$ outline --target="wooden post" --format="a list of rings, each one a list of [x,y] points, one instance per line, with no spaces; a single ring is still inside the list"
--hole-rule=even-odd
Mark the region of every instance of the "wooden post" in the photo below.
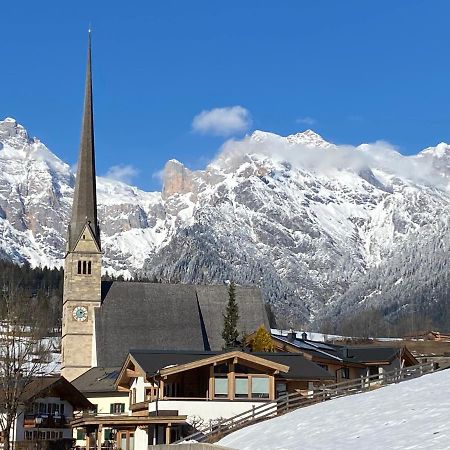
[[[228,397],[229,401],[234,399],[235,387],[235,366],[233,362],[229,363],[228,384]]]
[[[90,434],[87,428],[86,433],[86,450],[89,450],[90,448]]]
[[[361,382],[361,390],[363,391],[365,390],[365,386],[364,377],[363,375],[360,376]]]
[[[214,368],[211,364],[210,368],[209,383],[209,400],[213,400],[214,398]]]
[[[99,424],[96,435],[97,441],[97,450],[101,450],[102,438],[102,424]]]
[[[171,432],[171,423],[168,423],[166,428],[165,439],[165,444],[170,444]]]

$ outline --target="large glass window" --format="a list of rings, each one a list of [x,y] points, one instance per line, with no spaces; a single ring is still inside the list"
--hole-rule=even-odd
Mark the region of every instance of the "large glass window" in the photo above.
[[[227,398],[228,396],[228,379],[223,377],[215,377],[214,380],[214,397],[219,398]]]
[[[269,398],[269,378],[267,377],[252,377],[252,398]]]
[[[248,378],[246,377],[242,377],[238,378],[235,378],[235,397],[238,398],[247,398],[248,396]]]

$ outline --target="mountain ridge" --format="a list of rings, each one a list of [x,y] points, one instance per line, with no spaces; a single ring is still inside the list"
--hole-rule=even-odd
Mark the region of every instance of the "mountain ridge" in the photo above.
[[[447,223],[450,198],[448,183],[450,173],[449,146],[443,142],[412,156],[403,156],[387,143],[379,142],[357,146],[339,146],[328,142],[311,130],[284,137],[258,130],[241,140],[225,142],[215,159],[202,170],[190,170],[177,160],[170,160],[165,164],[162,192],[148,192],[115,180],[98,177],[97,186],[105,270],[126,276],[143,275],[165,281],[189,283],[220,283],[230,279],[242,284],[256,284],[262,287],[265,299],[273,308],[283,326],[303,325],[326,316],[327,310],[338,311],[333,305],[367,273],[392,260],[396,251],[407,245],[417,245],[425,234],[442,232],[438,222]],[[0,123],[0,257],[20,263],[53,267],[61,264],[75,178],[69,166],[52,153],[39,139],[29,137],[26,129],[10,118]],[[349,298],[344,301],[346,315],[351,308],[358,309],[358,298]]]

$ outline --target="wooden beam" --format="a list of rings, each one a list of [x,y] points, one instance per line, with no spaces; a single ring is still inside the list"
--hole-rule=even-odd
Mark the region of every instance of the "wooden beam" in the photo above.
[[[125,372],[126,372],[126,376],[129,378],[136,378],[140,376],[140,374],[135,370],[127,368]]]

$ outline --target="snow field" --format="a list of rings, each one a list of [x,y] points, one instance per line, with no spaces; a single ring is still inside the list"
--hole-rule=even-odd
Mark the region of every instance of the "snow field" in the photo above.
[[[368,392],[341,398],[300,409],[279,417],[237,431],[225,437],[218,444],[238,450],[354,450],[375,449],[385,450],[404,449],[425,449],[442,450],[450,448],[450,369]]]

